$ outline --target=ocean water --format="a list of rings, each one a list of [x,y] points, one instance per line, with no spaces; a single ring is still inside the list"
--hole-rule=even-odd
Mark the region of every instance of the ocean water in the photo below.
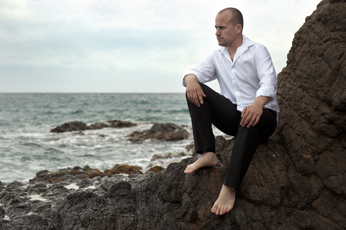
[[[154,154],[161,154],[186,152],[185,146],[192,142],[192,133],[189,139],[175,142],[147,141],[143,143],[135,144],[128,141],[125,136],[135,131],[142,131],[151,127],[151,122],[164,123],[168,122],[191,127],[190,119],[184,94],[123,94],[99,93],[81,94],[50,93],[24,94],[0,94],[0,181],[4,182],[21,181],[25,182],[34,177],[38,171],[45,170],[55,171],[62,168],[88,165],[93,168],[97,168],[101,170],[112,168],[115,164],[127,164],[141,166],[145,170]],[[50,133],[51,129],[64,123],[74,121],[80,121],[88,124],[116,119],[125,121],[138,122],[140,126],[120,129],[108,128],[97,130],[84,131],[82,136],[76,132],[58,133]]]

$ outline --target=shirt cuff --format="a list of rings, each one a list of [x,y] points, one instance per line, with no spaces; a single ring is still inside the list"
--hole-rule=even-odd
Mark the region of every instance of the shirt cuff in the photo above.
[[[257,90],[256,94],[256,98],[260,96],[264,96],[272,98],[274,98],[276,94],[276,87],[272,86],[263,86],[258,90]]]

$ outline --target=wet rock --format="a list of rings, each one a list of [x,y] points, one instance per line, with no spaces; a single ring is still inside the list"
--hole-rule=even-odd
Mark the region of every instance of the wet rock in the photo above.
[[[141,171],[141,167],[137,166],[123,165],[116,164],[112,169],[106,170],[104,172],[105,175],[108,176],[113,176],[114,174],[118,174],[122,173],[127,174],[144,174]]]
[[[165,171],[165,168],[161,166],[157,166],[157,165],[152,167],[146,171],[146,174],[150,172],[161,173]]]
[[[109,125],[109,127],[118,128],[123,128],[136,126],[138,124],[134,123],[125,121],[113,120],[108,121],[107,122]]]
[[[151,161],[154,161],[158,159],[166,159],[176,157],[182,157],[187,155],[183,152],[172,154],[174,153],[168,152],[170,153],[162,154],[154,154],[151,159]]]
[[[64,132],[77,131],[81,131],[89,129],[85,122],[81,122],[75,121],[77,122],[71,122],[65,123],[62,125],[52,129],[50,132],[60,133]]]
[[[111,120],[104,123],[103,122],[99,122],[89,125],[83,122],[75,121],[77,122],[69,122],[65,123],[62,125],[52,129],[51,130],[50,132],[60,133],[65,132],[78,131],[91,130],[95,130],[105,128],[122,128],[135,126],[138,124],[132,122],[116,120]]]
[[[40,182],[37,183],[32,185],[30,185],[23,191],[25,191],[29,194],[41,194],[47,191],[48,190],[48,186],[44,183]]]
[[[151,129],[140,132],[137,131],[127,136],[130,141],[134,143],[142,142],[149,139],[151,140],[170,141],[175,141],[180,140],[187,139],[189,135],[187,131],[186,131],[184,127],[175,125],[175,124],[170,123],[158,124],[160,123],[155,123],[152,127]]]
[[[69,222],[72,218],[68,218],[65,224],[64,219],[59,219],[59,215],[63,216],[62,212],[75,213],[72,215],[78,215],[83,219],[81,225],[76,225],[78,229],[104,229],[101,225],[104,219],[98,219],[99,226],[94,225],[88,228],[89,219],[93,222],[94,217],[101,217],[104,212],[98,207],[104,198],[109,204],[107,211],[114,221],[115,216],[112,213],[115,206],[119,215],[114,223],[114,226],[127,226],[127,216],[126,205],[116,206],[122,201],[118,196],[122,198],[128,197],[126,194],[129,187],[134,186],[148,175],[135,174],[131,175],[117,174],[112,177],[106,177],[102,178],[98,176],[91,179],[79,179],[76,177],[72,177],[67,180],[54,183],[47,181],[32,181],[30,185],[25,186],[21,183],[16,182],[8,184],[1,184],[4,188],[0,195],[0,229],[74,229],[74,224]],[[79,171],[81,168],[77,166],[72,169],[67,169]],[[79,203],[78,207],[74,207],[70,202]],[[96,198],[95,203],[93,203],[87,198]],[[29,192],[31,191],[37,191],[43,191],[39,194]],[[92,214],[96,210],[101,211],[96,215]],[[49,171],[44,172],[39,172],[38,175],[43,175]],[[81,199],[91,203],[85,205]],[[126,185],[116,186],[120,182]],[[69,203],[69,207],[63,206]],[[79,214],[75,212],[79,210]]]
[[[0,221],[1,219],[2,221],[5,216],[5,211],[0,205]]]
[[[187,152],[191,152],[194,153],[195,151],[195,149],[194,142],[191,143],[185,146],[185,148]]]
[[[151,159],[149,164],[147,165],[146,169],[146,173],[152,171],[159,172],[163,172],[164,168],[165,168],[170,164],[172,163],[181,161],[182,159],[192,155],[193,154],[186,153],[184,152],[174,153],[168,152],[170,153],[160,154],[154,154]]]
[[[61,169],[57,172],[51,172],[47,170],[43,170],[37,173],[35,178],[31,179],[29,183],[33,183],[37,181],[48,181],[54,183],[60,182],[61,181],[65,181],[74,177],[79,179],[88,178],[93,178],[98,176],[100,177],[104,177],[105,175],[103,172],[98,169],[94,169],[89,167],[90,166],[85,166],[84,168],[78,167],[80,166],[75,166],[75,167],[71,169],[72,168]]]
[[[103,172],[98,169],[94,169],[89,167],[90,166],[86,166],[83,168],[83,172],[87,174],[89,178],[93,178],[99,176],[99,177],[103,177],[106,175]]]
[[[57,183],[57,182],[66,180],[72,177],[69,173],[69,171],[62,170],[58,172],[51,172],[47,170],[44,170],[37,173],[35,178],[31,180],[30,179],[30,183],[33,183],[37,181],[48,181],[53,183]]]
[[[0,192],[1,192],[5,189],[5,185],[0,181]]]

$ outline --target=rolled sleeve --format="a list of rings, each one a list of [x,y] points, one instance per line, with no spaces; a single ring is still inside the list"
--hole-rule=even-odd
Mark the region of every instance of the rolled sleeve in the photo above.
[[[266,48],[264,46],[260,46],[256,51],[255,61],[257,70],[258,70],[258,76],[260,80],[259,84],[260,88],[256,91],[256,97],[263,96],[269,97],[271,98],[275,98],[276,93],[277,89],[277,78],[274,66],[273,65],[270,55]]]
[[[276,94],[276,87],[270,86],[262,86],[258,91],[257,89],[256,96],[257,97],[262,96],[271,97],[269,98],[274,98]]]

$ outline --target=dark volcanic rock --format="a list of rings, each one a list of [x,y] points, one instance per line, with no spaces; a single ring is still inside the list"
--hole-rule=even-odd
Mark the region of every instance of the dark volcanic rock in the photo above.
[[[145,140],[150,139],[154,139],[164,141],[173,141],[187,139],[189,135],[187,131],[182,127],[171,123],[167,123],[163,124],[155,123],[152,127],[151,129],[141,132],[137,131],[129,135],[128,134],[128,139],[132,142],[136,143],[138,142],[142,142]]]
[[[90,168],[88,165],[83,168],[77,166],[70,168],[61,169],[57,172],[51,172],[47,170],[43,170],[37,173],[36,172],[36,177],[30,180],[31,184],[41,181],[47,181],[45,182],[55,183],[72,179],[90,179],[95,177],[99,177],[101,178],[106,176],[110,177],[116,174],[121,174],[119,173],[128,174],[143,174],[141,171],[139,166],[124,165],[116,164],[113,168],[104,170],[104,173],[98,169]],[[7,186],[8,188],[14,182]],[[18,183],[20,182],[15,182]]]
[[[93,130],[105,128],[122,128],[136,126],[137,124],[131,122],[115,120],[110,120],[105,123],[99,122],[94,124],[88,125],[86,123],[80,122],[71,122],[65,123],[62,125],[52,129],[51,130],[50,132],[54,132],[58,133],[65,132],[76,131]]]
[[[110,229],[106,226],[113,226],[113,222],[105,225],[98,222],[99,226],[93,225],[88,226],[88,217],[93,223],[95,217],[99,221],[98,217],[102,216],[106,212],[113,213],[114,207],[118,205],[116,202],[121,200],[123,196],[122,190],[115,187],[118,182],[125,183],[125,187],[134,186],[144,179],[145,175],[130,175],[118,174],[111,177],[84,179],[72,178],[52,184],[48,181],[32,182],[32,184],[25,184],[18,182],[13,182],[9,184],[0,183],[4,188],[0,193],[0,230],[22,229],[26,230],[37,229],[54,229],[58,230],[63,229],[84,229],[77,223],[68,223],[78,216],[82,218],[82,225],[86,229]],[[102,199],[112,202],[109,210],[100,211],[99,200],[102,204]],[[119,223],[120,217],[116,218],[112,213],[110,220],[115,220],[114,226],[126,226],[128,222]],[[58,219],[62,212],[73,213],[74,218],[62,219]],[[88,198],[97,197],[99,201],[92,202]],[[119,213],[123,213],[122,206],[119,209]],[[99,210],[99,213],[93,214],[94,210]],[[91,203],[84,204],[84,200]],[[115,197],[113,199],[108,197]]]

